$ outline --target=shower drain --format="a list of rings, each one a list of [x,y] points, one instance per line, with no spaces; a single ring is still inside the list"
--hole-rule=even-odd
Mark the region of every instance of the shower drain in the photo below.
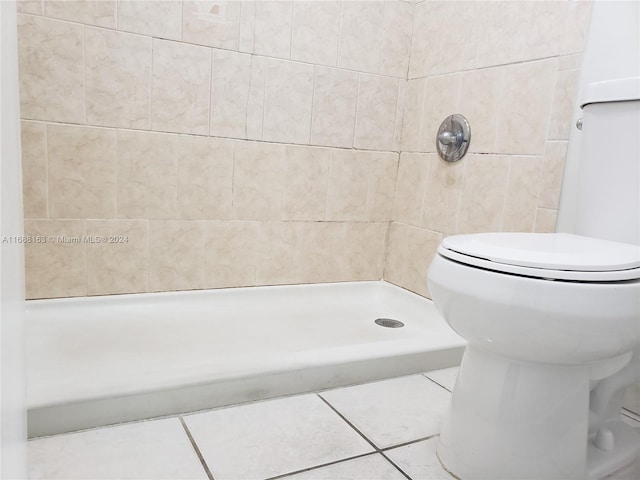
[[[379,318],[375,320],[375,324],[388,328],[399,328],[404,327],[404,323],[400,321],[394,319],[386,318]]]

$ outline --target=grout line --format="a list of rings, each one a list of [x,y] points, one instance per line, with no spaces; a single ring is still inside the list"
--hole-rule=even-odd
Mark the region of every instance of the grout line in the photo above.
[[[380,452],[380,455],[385,459],[399,471],[403,476],[409,480],[413,479],[401,468],[383,452]]]
[[[273,477],[269,477],[264,480],[275,480],[285,478],[302,473],[313,471],[321,468],[338,464],[356,459],[362,458],[373,455],[377,455],[377,452],[369,452],[367,453],[358,455],[322,464],[307,468],[289,472],[287,473],[278,475]]]
[[[438,435],[436,434],[424,437],[399,444],[381,448],[378,447],[370,440],[350,421],[321,395],[318,392],[317,396],[330,408],[358,434],[376,450],[372,453],[380,454],[400,472],[404,476],[409,480],[412,480],[410,476],[405,472],[384,453],[388,451],[397,448],[402,447],[430,439]],[[275,476],[274,479],[267,479],[270,480],[275,480]],[[338,461],[333,463],[339,463]]]
[[[340,412],[334,407],[320,394],[316,394],[320,399],[354,430],[368,443],[374,448],[377,453],[382,451],[370,440],[350,421]]]
[[[640,414],[628,409],[623,407],[622,410],[622,415],[623,415],[637,422],[640,422]]]
[[[209,480],[215,480],[209,468],[206,463],[202,454],[184,420],[182,416],[179,416],[178,418],[200,462]]]
[[[426,373],[422,373],[422,374],[424,377],[438,386],[444,389],[450,393],[452,393],[452,390],[449,390],[448,388],[441,384],[429,377],[428,377]]]
[[[424,441],[431,439],[440,435],[437,433],[435,434],[423,437],[402,443],[399,444],[386,447],[380,450],[380,453],[384,453],[394,449],[403,447]]]
[[[344,151],[351,151],[355,150],[365,152],[401,154],[400,150],[384,150],[359,147],[346,147],[329,145],[296,143],[280,141],[226,136],[197,134],[195,133],[177,132],[162,130],[151,130],[147,129],[102,125],[88,125],[70,122],[66,122],[25,118],[20,118],[20,120],[39,124],[71,126],[81,128],[107,129],[120,131],[149,133],[180,136],[223,139],[246,142],[264,143],[278,145],[289,145],[302,147],[306,147],[341,150]],[[509,155],[507,154],[481,153],[473,153],[476,155]],[[541,155],[533,154],[517,154],[520,156],[535,157]],[[403,152],[406,153],[434,153],[432,152]]]

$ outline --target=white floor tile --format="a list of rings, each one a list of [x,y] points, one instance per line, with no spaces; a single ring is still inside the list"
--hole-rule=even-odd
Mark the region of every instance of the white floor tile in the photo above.
[[[436,455],[437,436],[430,439],[386,451],[385,454],[408,475],[414,480],[454,480],[453,476],[446,472],[441,465]]]
[[[448,405],[451,394],[421,375],[413,375],[388,380],[323,392],[321,395],[377,446],[383,448],[433,435],[439,432],[443,415]]]
[[[373,451],[370,445],[319,398],[315,395],[303,395],[229,408],[188,416],[184,418],[208,466],[216,480],[240,480],[263,479],[343,459]]]
[[[120,480],[192,479],[206,480],[207,476],[179,420],[174,418],[104,428],[88,431],[32,440],[28,444],[29,466],[29,479],[64,479],[101,480],[105,479]]]
[[[406,478],[390,463],[379,454],[375,454],[312,470],[298,474],[286,478],[293,480],[360,480],[364,479],[371,480],[406,480]]]
[[[453,367],[444,369],[436,370],[425,373],[426,376],[444,387],[450,391],[454,391],[453,390],[458,373],[460,367]]]

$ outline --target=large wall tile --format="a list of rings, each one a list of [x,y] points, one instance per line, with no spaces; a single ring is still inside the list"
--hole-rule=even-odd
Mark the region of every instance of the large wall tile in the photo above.
[[[297,146],[286,146],[285,151],[285,164],[282,199],[282,220],[291,220],[321,221],[326,219],[327,190],[331,150],[322,148]]]
[[[531,16],[536,21],[529,21],[527,34],[525,38],[524,47],[522,57],[528,59],[543,58],[557,55],[560,52],[564,35],[568,5],[572,2],[564,1],[552,1],[548,2],[532,2],[532,9]]]
[[[129,0],[118,0],[117,12],[118,28],[120,30],[161,38],[180,40],[181,36],[182,0],[157,0],[151,1]]]
[[[512,65],[505,68],[505,78],[503,90],[501,97],[497,139],[496,144],[496,152],[500,153],[521,154],[542,154],[544,151],[557,73],[558,58],[548,60]]]
[[[43,15],[43,0],[16,0],[16,9],[17,13],[24,13],[38,15]]]
[[[538,208],[537,211],[534,230],[537,233],[554,233],[557,217],[557,210],[552,209]]]
[[[342,5],[342,11],[340,40],[338,54],[338,66],[362,72],[378,73],[380,67],[381,35],[384,25],[384,1],[366,1],[356,2],[344,1]]]
[[[407,244],[403,247],[407,249],[407,261],[404,266],[403,271],[403,283],[408,289],[426,297],[430,297],[427,282],[427,272],[443,236],[439,233],[412,227],[408,227],[407,238]]]
[[[256,267],[258,260],[258,243],[260,227],[259,222],[207,222],[207,228],[205,250],[205,288],[212,288],[238,286],[250,286],[255,285],[256,277]]]
[[[568,2],[566,20],[564,24],[564,37],[561,45],[560,54],[569,54],[583,51],[589,26],[589,21],[594,1],[586,0],[588,1],[572,1]]]
[[[261,285],[288,284],[300,283],[303,279],[302,274],[302,257],[304,224],[300,222],[265,222],[260,224],[257,242],[258,246],[256,270],[256,284]]]
[[[344,70],[316,66],[311,129],[311,144],[344,147],[352,147],[355,124],[357,99],[358,95],[358,74]]]
[[[373,223],[365,222],[353,222],[345,224],[345,232],[346,248],[344,252],[338,252],[344,257],[345,265],[345,271],[341,280],[349,281],[378,280],[382,278],[384,266],[384,253],[386,242],[387,223],[378,222]]]
[[[543,174],[540,186],[538,205],[545,208],[552,209],[557,209],[559,204],[560,195],[567,149],[567,142],[548,142],[544,156]]]
[[[41,243],[29,243],[25,245],[25,271],[26,295],[27,299],[81,296],[86,295],[86,244],[82,243],[82,239],[85,234],[85,220],[26,220],[24,225],[25,235],[32,236],[37,236],[46,240]]]
[[[169,219],[176,218],[177,204],[178,136],[169,134],[126,131],[118,131],[117,212],[119,218],[145,219]]]
[[[178,217],[185,219],[228,220],[232,218],[232,207],[234,148],[235,144],[234,140],[191,136],[180,136],[178,146],[178,177],[177,191]]]
[[[424,188],[425,192],[422,209],[421,226],[432,231],[444,233],[451,233],[455,231],[464,179],[464,174],[467,161],[451,163],[443,161],[438,154],[427,154],[429,165]]]
[[[529,28],[532,22],[534,2],[521,2],[499,1],[495,2],[479,3],[481,7],[479,18],[475,20],[480,26],[477,41],[477,54],[476,67],[484,67],[494,65],[498,65],[515,62],[523,59],[523,51]]]
[[[211,102],[210,135],[240,138],[247,138],[247,119],[248,111],[247,104],[252,76],[251,67],[252,57],[246,54],[214,49],[212,61]]]
[[[275,144],[239,141],[236,143],[233,186],[233,214],[235,220],[281,220],[284,168],[285,146]]]
[[[396,77],[406,78],[408,74],[408,69],[412,36],[413,18],[415,6],[401,1],[390,1],[384,2],[384,25],[382,35],[381,53],[380,60],[379,73]]]
[[[542,169],[542,157],[513,156],[510,161],[510,165],[501,230],[513,232],[532,232],[534,228],[538,199],[538,190]]]
[[[86,27],[85,36],[86,63],[85,67],[86,79],[86,114],[88,123],[95,125],[148,129],[150,124],[151,55],[152,45],[151,38],[131,34]]]
[[[421,124],[420,143],[420,150],[424,152],[436,152],[436,147],[435,140],[439,128],[442,121],[450,115],[457,112],[459,103],[459,99],[461,86],[462,75],[461,73],[426,78],[424,105]]]
[[[429,168],[429,156],[425,154],[401,153],[399,163],[393,212],[393,220],[399,222],[414,225],[419,225],[422,214],[422,207],[427,175]]]
[[[23,199],[24,217],[44,219],[48,217],[47,154],[46,149],[46,124],[23,121],[21,125],[21,152],[23,183]]]
[[[184,0],[182,15],[182,41],[233,50],[238,48],[240,29],[240,10],[244,2],[211,0],[198,0],[194,1]]]
[[[403,285],[402,275],[405,262],[406,264],[407,250],[403,247],[406,245],[407,231],[408,229],[406,225],[393,221],[389,223],[389,228],[385,256],[385,260],[383,276],[384,280],[399,286]]]
[[[239,38],[238,47],[239,51],[244,52],[253,53],[255,44],[256,0],[247,0],[240,3],[240,15]]]
[[[404,122],[404,113],[406,100],[407,80],[399,80],[398,85],[398,97],[396,107],[394,132],[392,150],[397,152],[401,151],[402,145],[402,130]]]
[[[390,223],[389,244],[387,248],[387,259],[385,269],[384,278],[394,283],[421,295],[429,297],[426,275],[430,264],[443,237],[440,233],[434,232],[397,223]]]
[[[184,290],[204,288],[205,261],[206,226],[204,222],[190,221],[174,221],[158,220],[149,222],[149,291],[158,291]]]
[[[209,105],[211,85],[211,52],[208,48],[161,40],[153,40],[153,66],[151,112],[151,127],[154,130],[208,135],[209,131]]]
[[[354,144],[356,148],[383,150],[389,150],[393,149],[395,131],[396,113],[400,81],[392,78],[369,75],[360,75]]]
[[[547,138],[550,140],[568,140],[571,129],[573,126],[572,121],[574,104],[576,100],[579,75],[579,69],[571,70],[559,71],[555,88]]]
[[[424,105],[426,79],[422,79],[410,80],[407,82],[404,105],[405,104],[402,129],[402,140],[401,151],[419,151],[422,141],[421,135],[422,131],[422,121]]]
[[[399,156],[397,153],[385,152],[372,152],[370,155],[369,180],[366,219],[370,221],[390,221],[392,218],[395,195],[395,183],[398,170]]]
[[[246,137],[249,139],[261,140],[263,135],[264,113],[264,103],[266,83],[267,62],[265,58],[256,56],[251,56],[251,78],[247,103],[246,130]]]
[[[290,59],[291,42],[292,12],[293,2],[289,1],[279,1],[257,1],[255,4],[254,49],[252,53],[274,57]]]
[[[47,0],[43,2],[44,6],[44,14],[49,17],[108,28],[116,28],[116,0],[78,0],[74,1],[64,0],[60,1],[56,0]]]
[[[74,126],[47,125],[47,145],[50,218],[114,218],[116,213],[116,131],[108,129]]]
[[[337,1],[300,1],[293,3],[293,16],[291,44],[291,59],[321,65],[336,65],[340,24],[341,3]]]
[[[93,241],[87,244],[87,295],[100,295],[144,292],[148,292],[148,267],[149,255],[148,220],[86,220],[86,233]]]
[[[22,118],[74,123],[84,123],[85,118],[84,109],[84,81],[83,26],[45,18],[19,14],[18,21],[19,71],[20,85],[20,105]]]
[[[347,263],[344,253],[348,248],[346,228],[347,224],[343,222],[305,222],[304,227],[303,260],[303,278],[305,283],[322,282],[333,282],[342,280],[347,269]]]
[[[470,154],[466,160],[468,163],[465,168],[464,182],[462,192],[460,209],[456,233],[470,233],[499,231],[500,229],[509,169],[510,158],[506,156],[486,155],[478,155]]]
[[[369,186],[369,177],[371,157],[369,153],[350,150],[336,150],[331,150],[331,159],[327,198],[327,220],[336,221],[362,221],[366,219],[367,207],[367,198]]]
[[[478,40],[478,32],[479,26],[478,17],[487,4],[480,2],[473,2],[469,1],[457,2],[423,2],[415,6],[415,15],[409,72],[409,78],[413,78],[464,70],[473,67],[476,57],[476,47]]]
[[[493,153],[495,146],[500,99],[504,78],[504,68],[499,67],[475,70],[462,73],[462,80],[459,105],[456,113],[462,113],[470,123],[472,131],[472,138],[469,148],[469,152]]]
[[[305,144],[309,144],[310,134],[314,68],[309,65],[279,60],[267,60],[267,67],[264,109],[263,139],[269,141]]]

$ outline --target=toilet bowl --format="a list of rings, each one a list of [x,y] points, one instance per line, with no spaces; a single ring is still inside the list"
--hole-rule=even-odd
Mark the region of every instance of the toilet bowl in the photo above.
[[[589,397],[592,384],[619,372],[628,364],[639,341],[640,319],[640,250],[638,246],[567,234],[490,233],[448,237],[441,244],[429,270],[429,288],[436,306],[454,330],[468,341],[449,411],[442,429],[438,447],[439,458],[447,469],[462,479],[588,478]],[[622,426],[615,425],[617,445],[608,451],[612,471],[632,461],[637,452],[637,439]]]
[[[428,273],[428,286],[435,305],[453,329],[468,342],[436,450],[444,467],[461,479],[599,479],[627,465],[638,456],[640,444],[638,433],[619,419],[624,388],[640,381],[640,111],[640,76],[592,83],[585,88],[579,172],[575,230],[569,233],[484,233],[446,237],[440,245]]]

